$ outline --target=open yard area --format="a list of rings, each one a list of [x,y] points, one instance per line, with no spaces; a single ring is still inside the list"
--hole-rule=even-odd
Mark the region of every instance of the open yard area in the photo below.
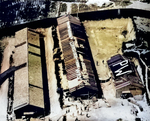
[[[126,19],[124,18],[120,18],[122,19],[116,19],[110,20],[110,19],[98,21],[87,21],[83,22],[86,32],[92,53],[96,68],[100,79],[104,80],[109,78],[110,77],[108,68],[107,64],[107,60],[112,56],[116,55],[117,54],[122,54],[122,43],[127,41],[134,40],[135,38],[135,34],[132,21],[130,18]]]

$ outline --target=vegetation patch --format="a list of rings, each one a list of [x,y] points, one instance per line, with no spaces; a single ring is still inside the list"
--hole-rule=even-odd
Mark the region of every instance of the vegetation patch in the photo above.
[[[73,14],[78,12],[78,5],[76,4],[72,4],[71,7],[71,13]]]
[[[79,4],[79,11],[88,11],[90,9],[88,5],[84,4]]]
[[[71,10],[72,14],[79,12],[85,12],[92,11],[96,11],[101,8],[101,7],[96,4],[93,4],[87,5],[84,3],[78,5],[76,4],[72,4],[71,8],[72,6],[72,8]]]
[[[55,12],[56,10],[56,2],[52,2],[50,8],[50,12]]]
[[[60,7],[59,12],[66,12],[67,10],[67,4],[65,3],[60,3]]]
[[[110,20],[110,19],[99,21],[86,21],[83,23],[85,27],[88,38],[89,43],[93,57],[96,67],[99,77],[99,78],[103,79],[107,79],[109,77],[108,75],[108,71],[107,60],[111,57],[118,54],[122,54],[122,43],[128,41],[135,39],[135,34],[133,26],[132,21],[130,18],[126,19],[122,18],[120,19],[116,19]]]
[[[128,22],[131,22],[132,24],[132,20],[130,19],[125,19],[121,18],[123,19],[116,19],[112,20],[108,19],[103,21],[90,21],[84,22],[84,25],[89,38],[89,42],[92,50],[95,51],[96,51],[98,57],[103,59],[106,58],[108,59],[110,57],[118,53],[119,53],[119,51],[122,47],[122,42],[127,41],[128,41],[128,37],[127,39],[124,34],[127,34],[128,32],[127,28],[128,24]]]

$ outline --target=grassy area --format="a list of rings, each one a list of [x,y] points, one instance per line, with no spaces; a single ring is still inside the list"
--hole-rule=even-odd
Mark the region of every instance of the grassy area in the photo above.
[[[128,32],[127,28],[128,22],[131,22],[132,24],[132,20],[130,19],[125,19],[121,18],[123,19],[116,19],[112,20],[108,19],[103,21],[92,21],[84,22],[84,25],[89,38],[89,41],[92,51],[95,51],[95,53],[97,56],[97,57],[102,59],[107,58],[107,59],[115,54],[120,52],[121,54],[121,51],[119,51],[122,47],[122,42],[127,41],[128,41],[128,38],[125,38],[124,35],[124,31],[126,31]]]
[[[115,19],[111,20],[109,19],[101,21],[86,21],[83,23],[85,27],[88,38],[92,53],[96,66],[100,78],[107,79],[103,77],[108,77],[108,73],[107,60],[111,57],[117,54],[122,54],[122,44],[124,41],[128,41],[135,37],[135,33],[130,31],[133,27],[132,21],[131,19],[127,19],[121,18],[123,19]]]

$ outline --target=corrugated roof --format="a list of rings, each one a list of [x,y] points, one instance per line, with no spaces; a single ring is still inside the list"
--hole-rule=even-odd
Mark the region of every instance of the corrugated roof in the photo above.
[[[73,89],[75,91],[73,87],[77,88],[81,82],[81,80],[85,80],[83,81],[90,79],[91,86],[95,86],[95,79],[93,73],[92,67],[91,65],[91,61],[82,57],[81,58],[79,57],[79,53],[81,54],[80,56],[83,56],[85,47],[83,47],[85,44],[85,33],[80,21],[76,18],[70,15],[66,15],[57,19],[58,23],[58,35],[59,39],[61,42],[61,47],[64,58],[65,67],[67,72],[67,77],[69,85],[70,90],[72,93]],[[84,88],[85,86],[84,84],[83,86],[79,88]],[[95,87],[91,87],[91,89],[95,89]],[[81,76],[84,72],[85,75]],[[86,77],[86,79],[84,78],[82,77]],[[92,75],[92,77],[89,76]],[[89,82],[88,84],[90,85]],[[83,68],[84,66],[84,70]],[[85,76],[86,75],[88,76]]]

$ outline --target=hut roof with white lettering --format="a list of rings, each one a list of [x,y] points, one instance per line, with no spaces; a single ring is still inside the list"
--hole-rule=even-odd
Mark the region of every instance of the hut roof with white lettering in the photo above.
[[[116,90],[124,87],[129,85],[133,85],[141,88],[144,88],[141,80],[136,69],[135,70],[134,64],[129,61],[131,60],[129,60],[123,56],[119,54],[117,55],[116,55],[112,57],[111,58],[111,59],[107,61],[108,65],[114,76],[115,80],[115,84]]]

